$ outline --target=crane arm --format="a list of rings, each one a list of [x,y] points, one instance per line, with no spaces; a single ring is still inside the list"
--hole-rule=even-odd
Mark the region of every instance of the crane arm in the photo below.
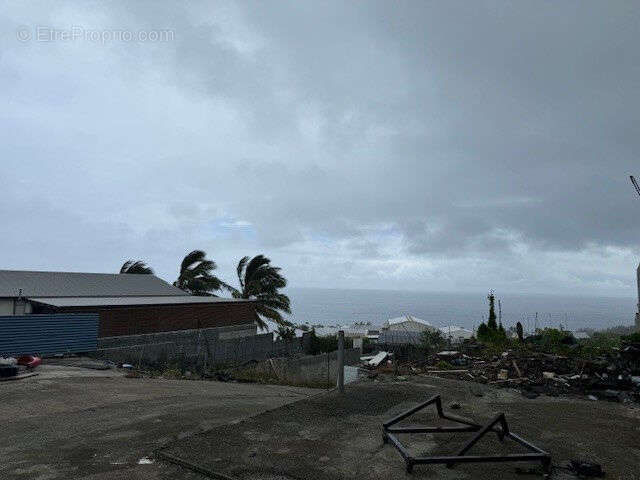
[[[631,175],[630,178],[632,183],[636,190],[638,194],[639,196],[640,194],[640,187],[637,182],[633,175]]]

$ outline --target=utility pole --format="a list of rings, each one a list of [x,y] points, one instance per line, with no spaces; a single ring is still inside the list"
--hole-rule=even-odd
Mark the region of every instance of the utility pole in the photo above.
[[[635,316],[635,325],[636,331],[640,331],[640,264],[639,264],[636,271],[637,279],[636,277],[637,282],[638,298],[637,312]],[[640,196],[640,187],[637,182],[633,175],[630,175],[630,180],[639,196]]]
[[[337,367],[337,377],[338,389],[340,393],[344,393],[344,331],[340,330],[338,333],[338,338]],[[395,357],[394,360],[395,363]]]

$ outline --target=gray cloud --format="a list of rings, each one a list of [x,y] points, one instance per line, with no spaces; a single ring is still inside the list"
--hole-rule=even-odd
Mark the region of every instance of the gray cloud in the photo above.
[[[225,275],[233,276],[233,264],[241,255],[265,252],[282,266],[297,285],[430,289],[487,289],[487,285],[518,291],[597,291],[632,295],[632,267],[640,251],[639,202],[628,183],[628,173],[640,172],[638,135],[640,56],[636,47],[640,10],[624,3],[378,2],[363,4],[286,2],[192,3],[187,6],[141,2],[81,4],[5,4],[1,22],[0,99],[6,107],[0,115],[1,201],[0,222],[9,226],[0,255],[0,264],[17,268],[116,269],[120,260],[140,255],[167,277],[173,276],[180,254],[197,247],[211,252]],[[14,34],[19,25],[130,31],[169,29],[175,34],[169,42],[19,42]],[[51,237],[73,239],[73,249],[42,240]],[[27,222],[31,240],[22,240]]]

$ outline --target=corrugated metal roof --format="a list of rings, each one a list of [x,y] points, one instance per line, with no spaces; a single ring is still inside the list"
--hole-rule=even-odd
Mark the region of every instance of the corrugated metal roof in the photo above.
[[[93,273],[21,271],[0,270],[0,297],[17,297],[21,288],[23,296],[28,297],[94,297],[103,296],[107,297],[124,296],[161,296],[172,295],[185,296],[184,292],[154,275],[136,274],[115,274]]]
[[[433,326],[431,323],[425,320],[415,317],[411,315],[407,315],[393,318],[387,320],[387,325],[395,325],[413,321],[414,322],[422,324],[426,326]]]
[[[246,302],[251,300],[218,297],[200,296],[186,296],[183,291],[183,296],[147,296],[125,297],[28,297],[28,300],[34,302],[55,307],[86,307],[109,306],[162,305],[198,304],[215,303]]]

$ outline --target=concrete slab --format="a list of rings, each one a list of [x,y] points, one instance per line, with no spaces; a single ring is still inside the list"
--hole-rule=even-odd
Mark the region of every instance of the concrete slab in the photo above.
[[[184,479],[201,478],[182,469],[159,463],[139,463],[140,459],[150,457],[155,449],[171,442],[231,421],[238,422],[245,418],[316,394],[317,390],[280,386],[175,380],[127,379],[117,370],[99,371],[66,366],[40,369],[41,375],[20,381],[0,383],[0,423],[2,427],[0,446],[0,479],[54,480],[75,478],[97,480],[136,479]]]
[[[442,394],[445,407],[454,400],[462,405],[454,414],[484,422],[488,421],[499,412],[505,412],[512,430],[551,453],[555,465],[565,465],[572,458],[585,458],[602,464],[608,473],[607,478],[638,478],[637,466],[640,462],[640,411],[617,404],[545,397],[529,400],[514,391],[492,389],[485,386],[432,377],[418,379],[407,382],[358,383],[350,385],[343,397],[336,392],[284,406],[245,420],[235,425],[225,425],[176,443],[166,450],[170,454],[205,468],[240,479],[381,479],[398,478],[481,479],[543,478],[516,473],[517,464],[478,464],[458,465],[451,470],[442,465],[416,466],[411,476],[406,476],[404,463],[394,447],[382,443],[381,424],[386,420],[436,393]],[[405,435],[407,443],[416,454],[450,454],[465,443],[470,434],[460,433],[453,437],[446,435]],[[474,447],[472,453],[521,452],[520,447],[512,443],[500,443],[493,434]],[[432,424],[437,416],[426,409],[409,422]],[[573,478],[559,470],[554,473],[554,479]]]

